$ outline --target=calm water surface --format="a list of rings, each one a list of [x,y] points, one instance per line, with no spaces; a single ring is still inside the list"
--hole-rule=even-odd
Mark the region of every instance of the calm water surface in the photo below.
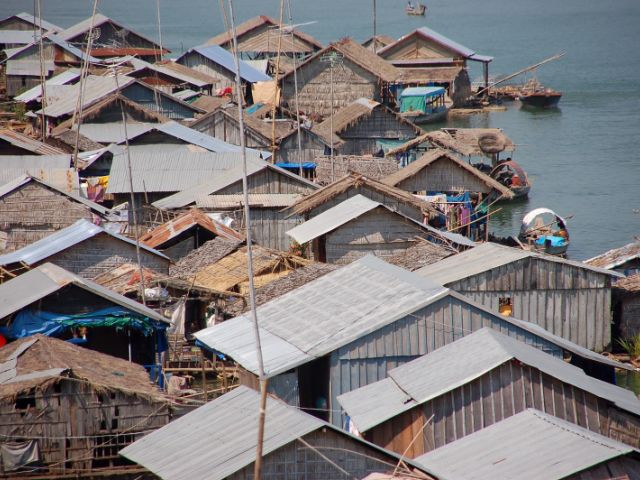
[[[449,121],[449,125],[479,127],[501,127],[519,145],[514,157],[528,172],[534,183],[529,200],[504,205],[493,221],[493,229],[500,235],[516,234],[524,212],[539,206],[549,207],[563,215],[574,215],[569,224],[572,240],[569,253],[572,258],[584,259],[633,240],[634,235],[640,235],[640,160],[638,150],[640,143],[640,0],[617,0],[610,2],[592,2],[581,0],[482,0],[478,1],[430,0],[426,18],[407,17],[403,11],[405,0],[378,0],[378,32],[397,37],[425,25],[481,53],[494,56],[491,74],[508,74],[560,51],[567,52],[563,59],[545,66],[537,73],[540,82],[565,92],[558,110],[533,112],[520,109],[518,103],[511,104],[506,112],[493,112]],[[292,0],[293,23],[316,22],[302,27],[324,44],[348,35],[362,41],[372,34],[372,0]],[[175,55],[224,30],[219,0],[160,0],[163,42]],[[150,37],[158,38],[155,0],[101,0],[99,11]],[[90,15],[93,2],[88,0],[43,0],[43,8],[46,19],[64,28]],[[239,22],[260,13],[277,17],[279,0],[236,0],[234,4]],[[0,17],[31,9],[33,2],[24,0],[0,0]],[[471,78],[481,75],[479,69],[472,69]]]

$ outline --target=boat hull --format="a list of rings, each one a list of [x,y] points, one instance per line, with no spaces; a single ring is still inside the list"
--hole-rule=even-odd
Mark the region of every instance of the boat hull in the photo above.
[[[554,92],[552,93],[536,93],[524,95],[520,95],[519,99],[524,106],[539,108],[553,108],[557,107],[560,100],[562,96],[562,94],[558,92]]]
[[[448,113],[449,108],[438,112],[427,113],[429,114],[412,112],[408,113],[401,113],[402,117],[418,125],[432,123],[440,122],[446,120]]]

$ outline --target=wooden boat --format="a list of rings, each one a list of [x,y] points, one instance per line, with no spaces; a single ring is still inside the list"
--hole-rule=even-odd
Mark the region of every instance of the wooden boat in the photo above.
[[[508,159],[505,161],[499,162],[496,167],[491,170],[490,177],[512,190],[515,194],[514,199],[523,198],[527,197],[531,187],[531,184],[525,171],[519,164],[512,160]]]
[[[426,5],[419,3],[415,5],[414,5],[410,3],[405,7],[405,11],[408,15],[423,16],[424,16],[426,11]]]
[[[546,208],[537,208],[526,214],[523,219],[518,239],[526,247],[549,254],[563,256],[565,255],[569,245],[569,235],[566,225],[566,220],[561,217],[551,210]]]
[[[403,90],[399,96],[400,108],[400,115],[417,124],[421,124],[442,121],[446,118],[448,112],[452,105],[452,102],[447,95],[444,87],[410,87]]]
[[[534,80],[534,81],[527,83],[521,90],[519,97],[518,97],[522,104],[526,106],[540,108],[556,108],[562,96],[561,92],[543,86],[538,82]]]

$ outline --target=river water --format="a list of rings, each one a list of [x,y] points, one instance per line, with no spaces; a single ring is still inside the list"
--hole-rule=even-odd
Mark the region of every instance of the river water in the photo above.
[[[477,1],[429,0],[426,18],[410,17],[404,14],[405,0],[377,0],[377,32],[397,37],[425,25],[478,52],[495,58],[490,67],[491,75],[508,74],[564,50],[566,56],[539,69],[537,77],[544,84],[564,92],[559,110],[534,112],[521,109],[516,101],[505,111],[475,115],[448,121],[450,126],[501,127],[518,146],[514,157],[529,174],[534,184],[528,200],[504,205],[492,221],[493,230],[500,235],[516,234],[523,214],[530,209],[542,206],[551,208],[561,215],[573,215],[568,224],[572,239],[569,256],[576,259],[585,259],[633,240],[634,235],[640,235],[640,154],[640,0],[622,0],[595,2],[580,0],[481,0]],[[348,35],[360,41],[372,35],[372,0],[292,0],[293,23],[315,22],[300,28],[325,44]],[[219,0],[160,0],[163,44],[175,55],[224,30]],[[147,36],[157,39],[156,0],[101,0],[98,11]],[[89,16],[94,2],[88,0],[42,0],[44,18],[65,28]],[[278,16],[279,0],[236,0],[234,6],[238,22],[259,14]],[[24,0],[0,0],[0,17],[31,9],[34,3]],[[478,77],[481,71],[473,68],[470,77]]]

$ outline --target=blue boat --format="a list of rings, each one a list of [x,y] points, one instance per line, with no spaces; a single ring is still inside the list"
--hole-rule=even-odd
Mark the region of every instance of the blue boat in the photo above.
[[[400,110],[400,115],[416,124],[427,123],[441,121],[445,119],[452,103],[447,95],[444,87],[410,87],[403,90],[399,96]]]

